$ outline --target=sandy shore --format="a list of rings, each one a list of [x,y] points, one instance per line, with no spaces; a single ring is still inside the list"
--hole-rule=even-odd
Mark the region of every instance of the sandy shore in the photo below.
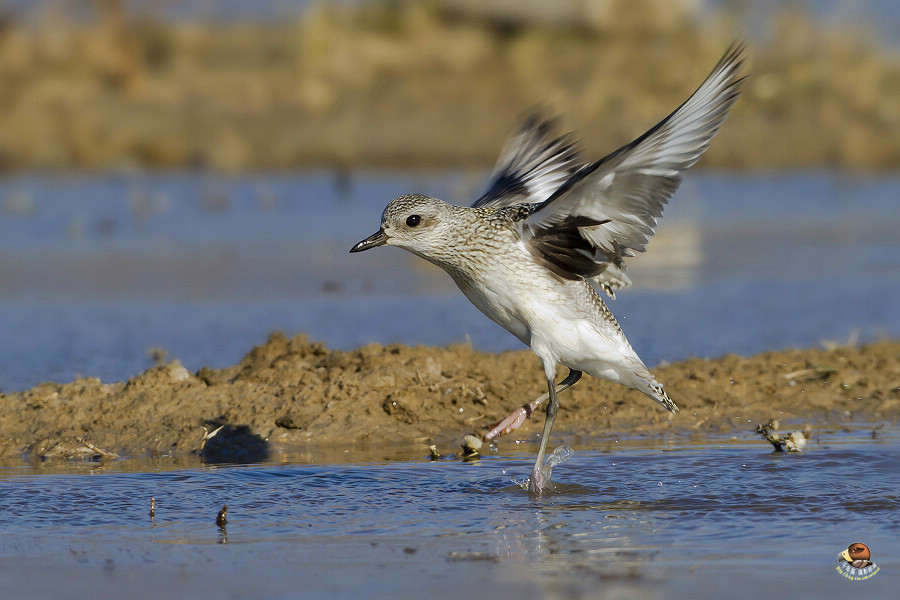
[[[483,354],[463,345],[444,348],[369,345],[349,352],[333,351],[301,335],[292,339],[274,333],[266,343],[253,349],[235,366],[189,372],[176,361],[150,369],[126,382],[104,383],[95,378],[81,378],[66,384],[46,383],[21,392],[0,395],[0,458],[64,459],[201,455],[209,461],[256,460],[290,449],[313,445],[410,443],[425,446],[433,441],[452,451],[467,433],[481,434],[485,427],[545,390],[537,360],[529,351]],[[814,427],[861,421],[896,421],[900,415],[900,341],[885,341],[857,348],[813,349],[766,353],[747,358],[728,356],[712,360],[696,359],[660,366],[653,370],[682,410],[675,416],[668,415],[639,393],[588,376],[563,395],[554,436],[651,435],[668,432],[687,435],[750,431],[770,419],[810,422]],[[513,435],[499,440],[500,447],[539,433],[544,415],[537,414]]]

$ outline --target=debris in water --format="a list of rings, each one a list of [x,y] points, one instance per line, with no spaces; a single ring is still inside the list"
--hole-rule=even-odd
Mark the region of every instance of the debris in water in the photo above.
[[[481,439],[473,435],[466,435],[463,440],[461,447],[461,452],[446,454],[442,454],[434,444],[428,446],[429,456],[429,460],[434,461],[445,459],[468,461],[477,460],[480,456],[479,451],[484,445]]]
[[[765,425],[757,425],[756,431],[772,444],[777,452],[801,452],[807,443],[811,432],[811,427],[809,424],[805,425],[802,431],[794,431],[789,434],[785,435],[775,432],[779,427],[779,422],[773,418],[768,421]]]
[[[460,552],[450,551],[447,558],[452,561],[477,561],[500,562],[501,558],[496,555],[483,552]]]
[[[464,438],[462,447],[464,456],[467,457],[478,455],[480,450],[483,445],[483,441],[479,438],[473,435],[466,435]]]
[[[155,498],[151,496],[150,502],[150,506],[149,515],[152,521],[153,518],[154,520],[155,514]]]
[[[226,503],[218,513],[216,519],[216,523],[220,528],[224,528],[227,523],[227,513],[228,507]]]

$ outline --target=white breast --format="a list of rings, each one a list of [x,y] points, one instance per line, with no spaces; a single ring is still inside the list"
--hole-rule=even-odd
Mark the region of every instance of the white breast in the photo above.
[[[621,331],[607,320],[593,304],[591,292],[584,281],[562,281],[530,260],[515,262],[519,269],[510,269],[509,260],[502,265],[481,265],[481,276],[478,281],[457,274],[454,279],[467,298],[486,315],[533,349],[547,367],[557,363],[607,379],[624,383],[619,373],[621,367],[645,369]]]

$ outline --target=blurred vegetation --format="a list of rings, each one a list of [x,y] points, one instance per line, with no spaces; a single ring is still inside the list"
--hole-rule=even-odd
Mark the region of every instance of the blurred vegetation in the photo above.
[[[479,10],[475,2],[377,2],[314,5],[301,18],[248,22],[181,20],[126,9],[117,0],[78,4],[77,16],[72,15],[72,3],[48,2],[27,19],[10,15],[0,21],[0,169],[208,168],[228,171],[284,169],[309,166],[390,167],[491,165],[511,128],[527,109],[541,104],[565,115],[564,126],[579,130],[591,157],[597,157],[638,135],[681,103],[698,85],[733,39],[740,36],[741,14],[696,15],[687,1],[645,0],[562,3],[590,7],[586,12],[543,16],[527,11]],[[863,26],[825,26],[797,8],[776,13],[751,45],[746,91],[704,160],[706,166],[755,169],[823,166],[875,170],[896,169],[900,163],[900,63],[897,52],[882,46]]]

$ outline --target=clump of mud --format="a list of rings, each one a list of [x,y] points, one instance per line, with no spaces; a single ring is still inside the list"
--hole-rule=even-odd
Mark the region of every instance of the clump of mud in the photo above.
[[[256,461],[285,449],[307,445],[410,442],[423,444],[461,439],[465,434],[482,434],[484,428],[544,392],[543,372],[531,351],[486,354],[461,345],[443,348],[369,345],[349,352],[333,351],[301,334],[291,339],[277,332],[263,345],[253,348],[236,366],[190,372],[177,361],[154,367],[123,383],[103,383],[95,378],[82,378],[66,384],[46,383],[25,391],[0,396],[0,457],[79,458],[97,459],[116,456],[174,456],[199,453],[206,461]],[[588,376],[562,395],[554,436],[590,436],[625,433],[753,431],[753,424],[775,416],[783,421],[801,418],[818,424],[867,419],[896,419],[900,412],[900,342],[882,342],[858,348],[816,349],[767,353],[748,358],[729,355],[715,360],[693,359],[653,369],[682,411],[673,417],[639,393]],[[542,414],[536,414],[511,436],[519,440],[541,431]]]

